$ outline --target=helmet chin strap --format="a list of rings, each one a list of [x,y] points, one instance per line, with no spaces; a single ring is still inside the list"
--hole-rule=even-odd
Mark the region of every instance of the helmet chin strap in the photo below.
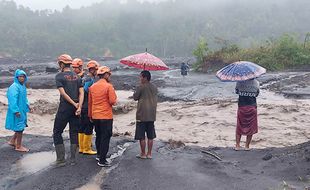
[[[60,69],[62,73],[64,69],[63,64],[63,63],[58,62],[58,64],[60,68]]]
[[[61,67],[61,72],[64,72],[65,68],[67,68],[69,67],[65,67],[64,64],[65,63],[59,63],[60,69]],[[69,68],[69,69],[70,69],[71,68]]]
[[[109,73],[105,73],[103,78],[108,82],[110,82],[110,74]]]

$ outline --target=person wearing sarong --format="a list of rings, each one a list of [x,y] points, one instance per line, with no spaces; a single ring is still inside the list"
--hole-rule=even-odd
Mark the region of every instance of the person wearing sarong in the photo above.
[[[257,108],[257,104],[256,99],[259,93],[259,82],[255,79],[245,81],[237,82],[235,90],[236,90],[236,94],[240,95],[239,96],[238,103],[237,120],[236,135],[236,141],[235,150],[241,150],[242,148],[240,145],[241,137],[242,135],[246,136],[246,142],[244,151],[245,150],[250,150],[250,145],[252,138],[252,136],[258,132]]]

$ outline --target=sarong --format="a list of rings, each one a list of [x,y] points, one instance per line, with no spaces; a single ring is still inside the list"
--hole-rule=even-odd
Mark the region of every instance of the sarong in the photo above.
[[[242,107],[238,107],[237,120],[237,124],[236,133],[239,135],[252,135],[258,132],[257,110],[257,107],[255,106],[240,106]]]

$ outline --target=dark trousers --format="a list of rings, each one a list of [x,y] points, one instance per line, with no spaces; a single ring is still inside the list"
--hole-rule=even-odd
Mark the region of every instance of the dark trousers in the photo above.
[[[109,145],[112,134],[113,123],[113,119],[101,119],[97,120],[98,119],[94,120],[96,135],[96,143],[95,141],[97,152],[98,157],[99,155],[100,161],[100,162],[104,162],[106,160],[106,156],[109,150]]]
[[[93,133],[94,124],[92,122],[91,123],[89,118],[88,115],[88,110],[86,109],[82,109],[80,121],[79,133],[84,133],[86,135],[92,135]]]
[[[53,134],[54,145],[63,144],[63,139],[62,134],[67,124],[69,123],[69,127],[70,143],[73,144],[78,144],[78,131],[79,119],[75,114],[76,108],[73,106],[66,104],[60,104],[56,116],[54,123]]]

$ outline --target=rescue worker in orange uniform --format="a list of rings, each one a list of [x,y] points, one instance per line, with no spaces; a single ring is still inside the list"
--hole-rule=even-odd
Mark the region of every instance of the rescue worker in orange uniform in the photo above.
[[[73,72],[75,73],[82,78],[83,78],[85,73],[84,74],[83,66],[83,62],[80,58],[76,58],[74,59],[73,59],[71,67],[73,68]]]
[[[58,62],[61,72],[56,75],[56,85],[59,91],[60,95],[60,101],[56,116],[54,123],[53,134],[53,139],[56,151],[56,155],[57,157],[56,162],[56,166],[63,166],[66,164],[65,159],[65,147],[63,141],[62,134],[68,122],[69,124],[70,144],[70,150],[71,154],[70,158],[70,162],[73,166],[76,162],[76,157],[78,142],[78,136],[79,116],[81,113],[82,105],[84,97],[84,92],[81,78],[73,72],[71,70],[70,66],[72,63],[72,59],[70,55],[64,54],[58,57]]]
[[[109,148],[110,139],[112,135],[113,121],[113,117],[112,106],[116,104],[117,97],[113,86],[110,81],[111,72],[109,68],[105,66],[98,67],[97,74],[100,79],[89,88],[88,111],[88,115],[94,123],[95,127],[96,134],[96,138],[97,158],[98,162],[97,164],[101,167],[108,167],[112,165],[108,162],[106,156],[108,152]]]
[[[81,124],[79,130],[79,153],[81,153],[89,155],[94,155],[98,153],[92,149],[92,137],[94,126],[94,125],[90,120],[88,116],[88,96],[89,88],[94,84],[96,75],[99,65],[100,64],[96,61],[92,60],[87,63],[87,65],[88,73],[86,77],[85,76],[83,80],[84,86],[84,100],[82,108],[81,117]]]

